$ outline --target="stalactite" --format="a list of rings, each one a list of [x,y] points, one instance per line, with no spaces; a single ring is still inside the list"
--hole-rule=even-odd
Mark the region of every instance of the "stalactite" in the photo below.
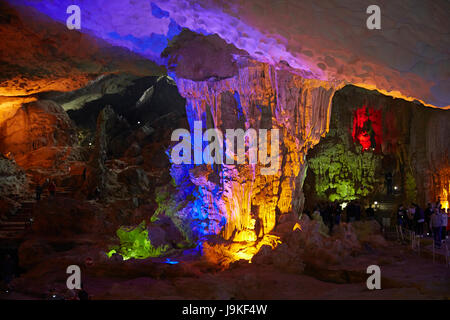
[[[303,195],[301,190],[306,170],[304,159],[308,149],[317,144],[322,136],[328,131],[331,112],[331,100],[338,85],[334,83],[304,79],[285,70],[278,70],[267,64],[252,61],[246,66],[240,68],[237,76],[221,80],[195,81],[178,78],[177,83],[180,94],[187,99],[187,112],[192,131],[194,121],[203,121],[203,127],[213,127],[222,130],[240,128],[243,123],[245,129],[270,129],[275,128],[280,130],[280,149],[279,159],[280,167],[276,175],[261,175],[261,164],[253,165],[221,165],[219,174],[221,182],[217,184],[217,188],[204,188],[203,199],[200,199],[201,209],[209,219],[209,233],[215,233],[218,224],[225,218],[226,222],[221,234],[227,240],[256,242],[257,238],[254,229],[256,215],[262,223],[263,234],[267,234],[275,228],[277,207],[280,213],[297,212],[303,206]],[[190,178],[199,187],[205,184],[205,180]],[[197,171],[196,176],[202,175],[209,178],[211,174],[201,174]],[[208,119],[210,114],[212,124]]]

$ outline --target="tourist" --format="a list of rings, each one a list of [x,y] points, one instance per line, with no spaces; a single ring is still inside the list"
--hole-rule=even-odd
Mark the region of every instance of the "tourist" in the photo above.
[[[416,234],[420,237],[423,237],[424,227],[425,218],[424,217],[424,212],[416,203],[415,208],[415,214],[414,218],[416,230]]]
[[[441,232],[441,238],[443,242],[445,242],[447,237],[448,218],[447,214],[445,211],[445,209],[441,209],[441,217],[442,221]]]
[[[406,218],[407,226],[408,230],[412,231],[413,229],[413,225],[415,212],[415,208],[412,203],[406,212]]]
[[[397,225],[402,228],[403,228],[405,224],[405,210],[402,204],[400,204],[397,211]]]
[[[372,219],[374,218],[375,213],[373,207],[372,209],[372,204],[369,204],[369,206],[365,211],[367,219],[371,220]]]
[[[446,234],[446,238],[448,238],[448,236],[450,233],[450,223],[448,223],[448,219],[450,216],[450,208],[447,208],[446,212],[447,218],[447,225]]]
[[[49,193],[52,198],[55,197],[56,191],[56,185],[53,180],[51,180],[48,185],[48,189]]]
[[[434,240],[435,244],[435,248],[440,248],[441,246],[442,224],[442,219],[439,208],[435,208],[433,213],[431,216],[430,224],[432,228],[433,232]]]
[[[432,214],[433,211],[431,203],[429,203],[428,202],[427,207],[424,213],[425,221],[425,225],[426,223],[428,235],[431,235],[432,231],[430,224],[430,218]]]
[[[341,217],[342,211],[341,206],[336,200],[335,202],[335,224],[338,225],[340,224]]]
[[[37,183],[35,190],[36,196],[36,200],[39,201],[41,200],[41,195],[43,191],[43,189],[41,185],[39,184],[41,183]]]

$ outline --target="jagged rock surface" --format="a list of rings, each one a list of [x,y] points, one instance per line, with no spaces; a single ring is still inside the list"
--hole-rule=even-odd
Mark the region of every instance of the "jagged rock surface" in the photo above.
[[[208,216],[209,225],[204,227],[211,233],[222,233],[225,238],[237,241],[255,241],[257,236],[254,230],[255,215],[263,224],[263,234],[268,234],[274,228],[276,221],[276,211],[283,213],[300,210],[304,204],[301,190],[306,167],[304,161],[307,150],[316,144],[327,131],[331,109],[331,99],[336,89],[332,84],[314,80],[307,80],[283,70],[277,70],[269,65],[247,60],[236,76],[222,80],[212,81],[195,81],[178,78],[177,83],[180,92],[187,100],[187,112],[192,130],[193,120],[202,121],[204,128],[233,129],[239,128],[256,130],[276,128],[280,130],[279,166],[272,175],[261,175],[261,165],[220,165],[215,173],[206,168],[196,168],[191,170],[189,175],[192,183],[198,187],[201,198],[194,208],[199,211],[199,216]],[[226,226],[221,225],[226,218]]]
[[[333,99],[333,109],[331,117],[330,132],[308,155],[308,161],[311,165],[306,182],[310,207],[312,208],[318,200],[347,201],[358,198],[372,201],[382,194],[386,194],[385,177],[386,172],[393,173],[393,182],[402,196],[399,201],[416,202],[423,206],[428,202],[436,202],[439,196],[443,202],[449,201],[449,165],[450,142],[448,138],[450,119],[450,111],[425,107],[421,105],[385,96],[373,91],[368,91],[351,86],[347,86],[338,92]],[[374,122],[372,126],[379,126],[380,130],[373,150],[361,151],[361,144],[351,136],[354,131],[356,112],[365,106],[372,108],[370,112],[379,113],[379,123]]]

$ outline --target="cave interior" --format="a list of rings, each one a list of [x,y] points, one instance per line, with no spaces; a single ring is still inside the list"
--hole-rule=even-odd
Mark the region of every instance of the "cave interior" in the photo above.
[[[371,299],[370,292],[354,288],[365,285],[365,268],[371,264],[384,266],[390,283],[382,298],[449,298],[450,274],[443,264],[431,264],[433,237],[427,223],[423,231],[416,229],[420,217],[407,218],[410,209],[424,213],[428,205],[447,216],[450,198],[450,98],[448,16],[450,5],[444,0],[423,3],[415,9],[408,6],[408,1],[383,2],[383,30],[367,30],[364,23],[355,27],[366,14],[364,4],[358,14],[350,0],[336,8],[328,1],[266,1],[230,2],[211,1],[110,1],[105,6],[96,1],[75,1],[81,9],[81,29],[68,29],[70,1],[18,1],[0,1],[0,235],[2,263],[12,258],[15,274],[3,296],[9,299],[71,296],[66,287],[68,265],[81,265],[85,286],[94,299]],[[417,237],[424,254],[418,258],[407,237]],[[399,239],[398,214],[400,206],[405,208],[403,231]],[[414,277],[415,270],[426,270],[428,277]],[[401,272],[404,262],[411,266],[407,276]],[[351,215],[356,206],[359,213],[355,221]],[[431,277],[443,278],[430,286]],[[301,20],[291,12],[303,12]],[[438,260],[447,256],[438,251]]]

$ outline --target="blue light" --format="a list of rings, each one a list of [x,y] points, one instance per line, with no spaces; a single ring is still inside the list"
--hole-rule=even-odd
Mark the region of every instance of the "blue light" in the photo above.
[[[152,15],[157,18],[161,19],[162,18],[169,17],[169,12],[165,11],[161,9],[155,4],[152,1],[151,5]]]
[[[175,265],[173,264],[177,264],[180,262],[172,260],[169,258],[168,257],[164,263],[170,264]]]
[[[238,113],[238,117],[240,120],[242,116],[243,118],[243,111],[241,103],[240,98],[239,92],[235,91],[234,93],[234,97],[237,103]]]

